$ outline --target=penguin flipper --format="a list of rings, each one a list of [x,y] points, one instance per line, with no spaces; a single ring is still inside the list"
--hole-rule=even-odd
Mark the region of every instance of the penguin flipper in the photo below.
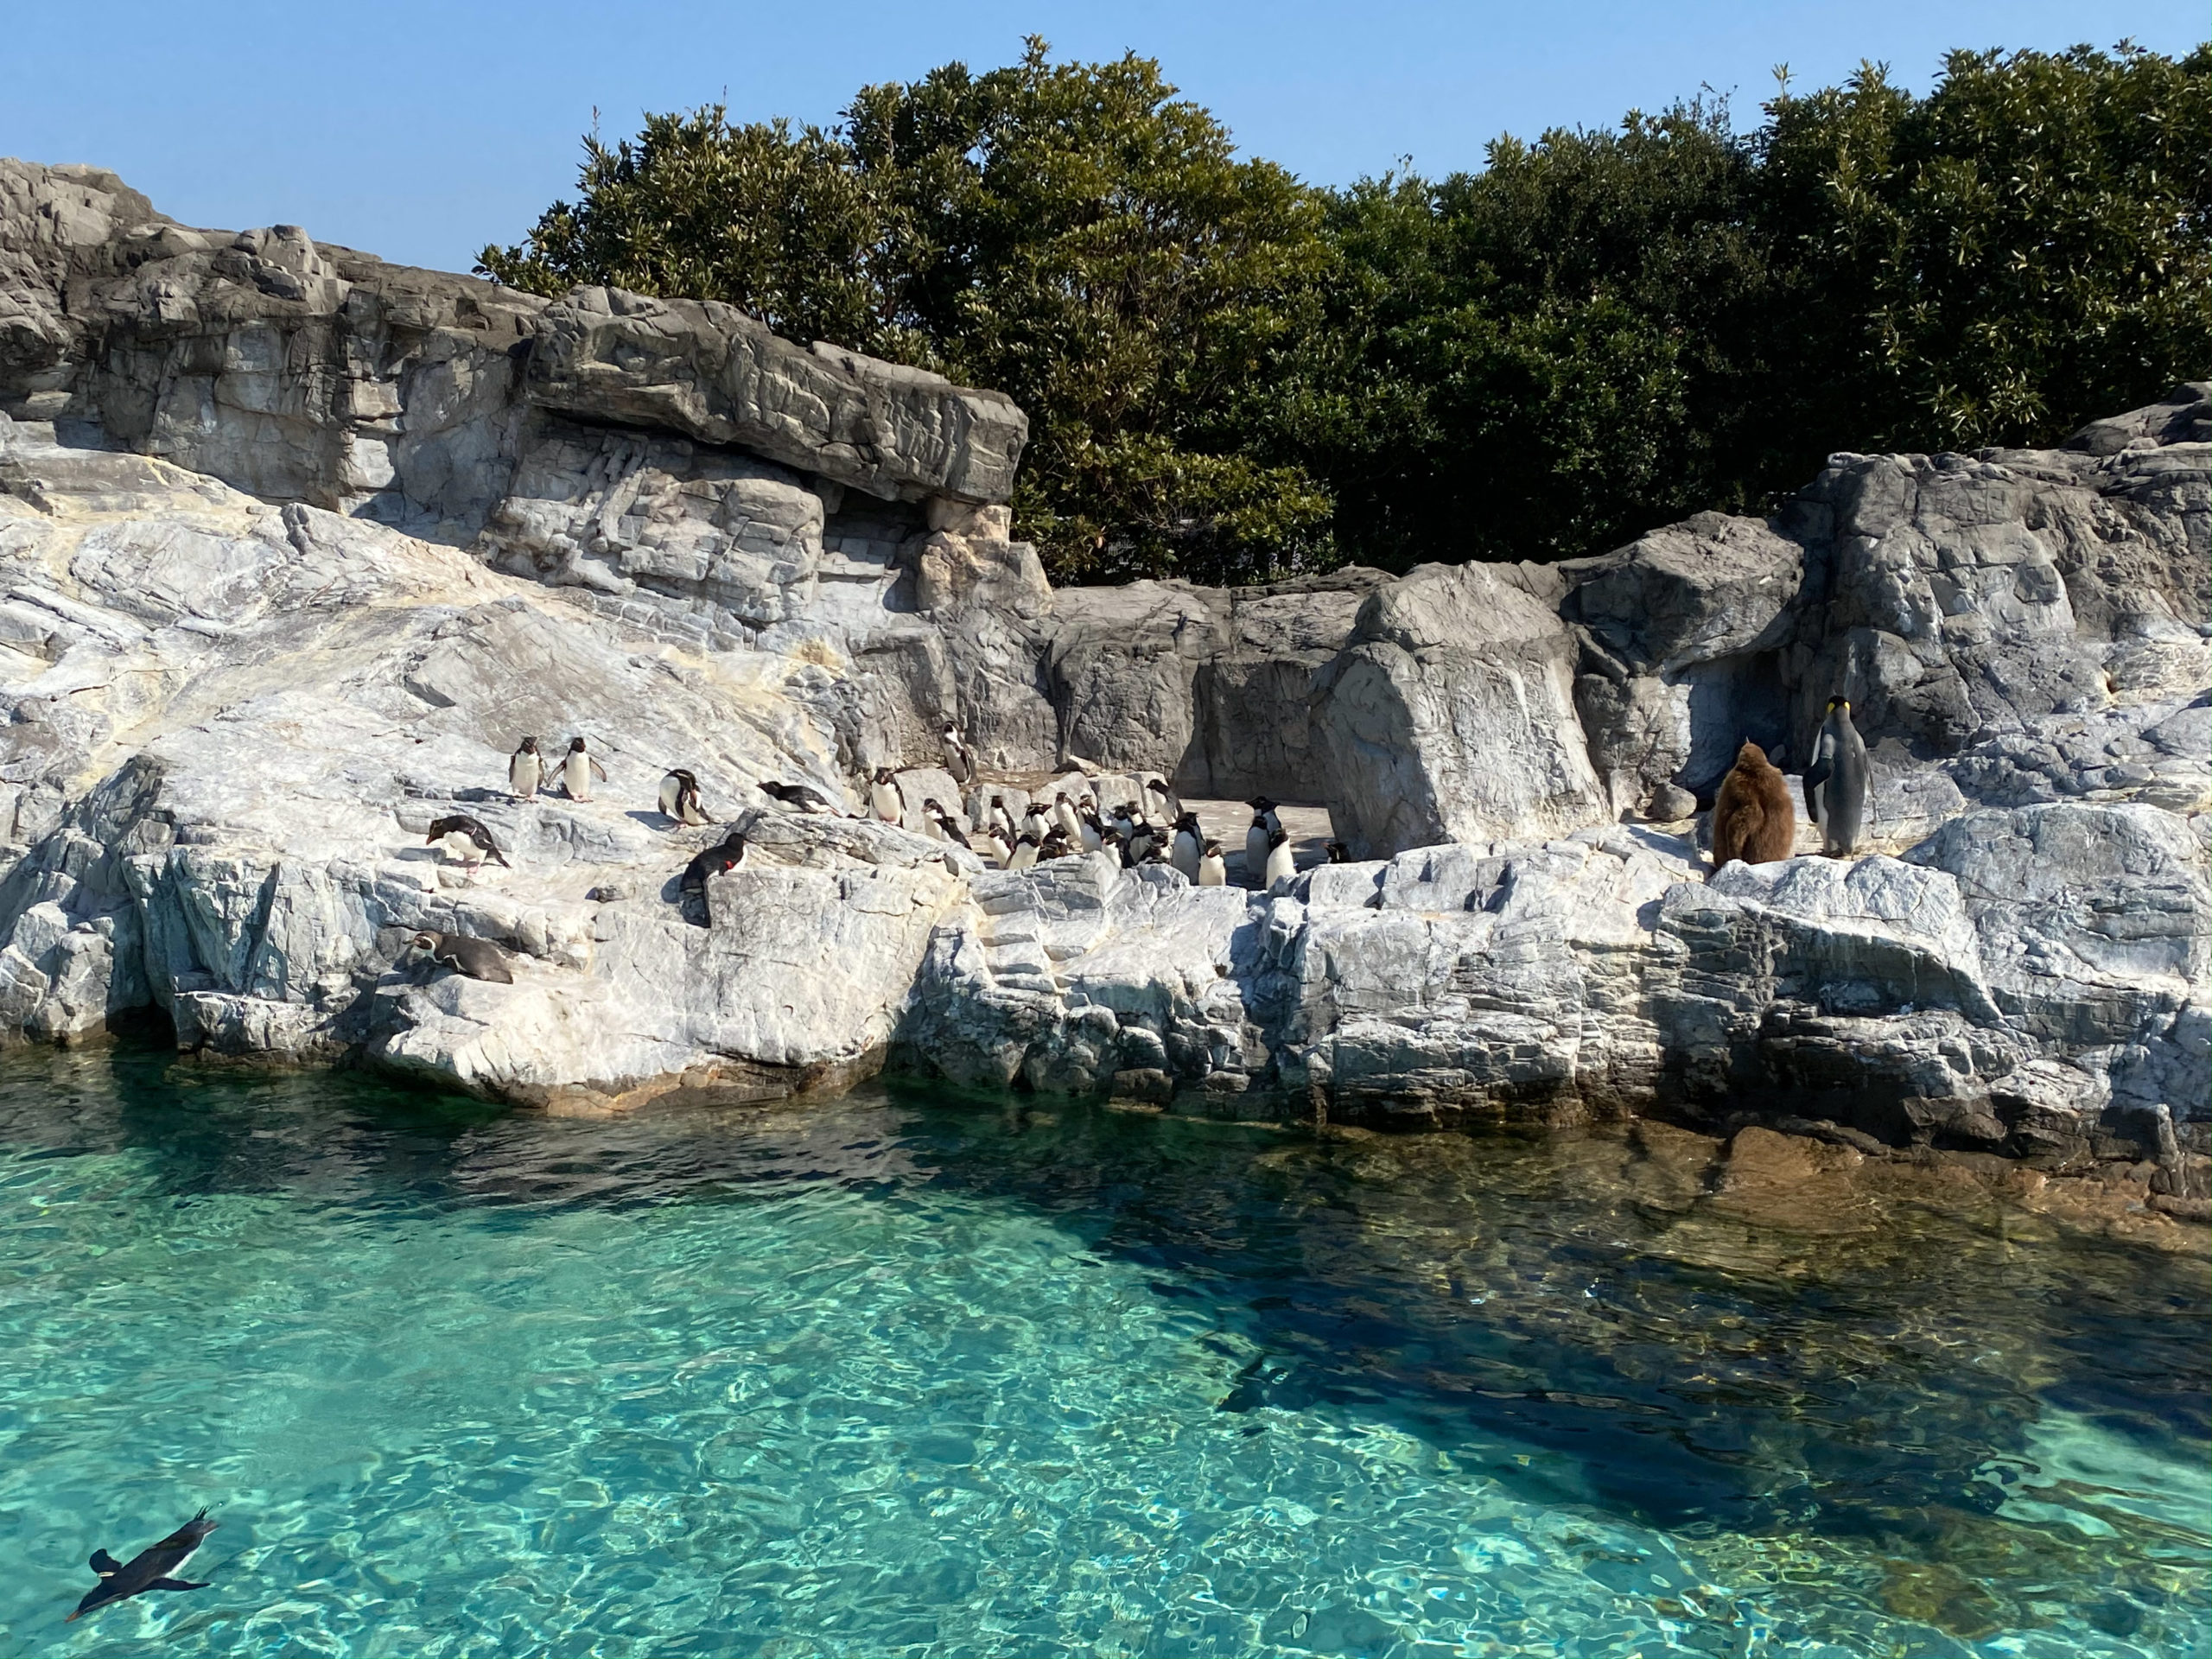
[[[1802,786],[1808,815],[1817,823],[1821,818],[1816,791],[1827,781],[1832,773],[1832,767],[1827,759],[1823,755],[1810,765],[1802,777]]]
[[[606,781],[608,775],[605,769],[595,758],[588,757],[591,772],[597,780]]]
[[[192,1591],[209,1586],[210,1581],[194,1582],[168,1578],[161,1578],[153,1580],[145,1587],[149,1590],[181,1592]]]
[[[110,1576],[121,1570],[123,1565],[103,1548],[95,1551],[90,1559],[88,1565],[95,1573],[104,1578]]]

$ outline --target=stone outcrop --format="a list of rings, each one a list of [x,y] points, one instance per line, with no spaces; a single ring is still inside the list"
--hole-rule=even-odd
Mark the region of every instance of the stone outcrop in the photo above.
[[[64,1041],[157,1011],[189,1049],[296,1061],[349,1058],[569,1110],[690,1090],[751,1097],[847,1081],[892,1059],[971,1084],[1100,1096],[1141,1109],[1432,1125],[1487,1116],[1659,1112],[1732,1134],[1751,1108],[1864,1154],[1916,1147],[2131,1169],[2161,1201],[2202,1205],[2212,1131],[2212,444],[2205,385],[2088,429],[2063,451],[1838,458],[1770,521],[1706,514],[1562,567],[1430,565],[1227,592],[1171,582],[1054,591],[1005,509],[1024,426],[1004,399],[834,350],[778,340],[731,310],[586,289],[552,302],[334,248],[286,228],[232,235],[178,227],[105,173],[1,164],[0,427],[0,1026]],[[1157,770],[1192,792],[1323,802],[1362,861],[1312,868],[1263,894],[1076,859],[1007,874],[921,832],[920,799],[961,804],[935,735],[950,719],[1006,774],[1085,762],[1107,804]],[[1871,853],[1708,872],[1691,816],[1745,735],[1797,762],[1832,692],[1851,696],[1875,765]],[[610,773],[594,800],[506,796],[504,758],[521,734],[586,735]],[[803,782],[849,808],[876,765],[899,772],[908,809],[901,827],[790,813],[755,785]],[[422,928],[498,940],[514,957],[511,985],[424,972],[405,952]],[[424,840],[435,817],[480,817],[511,861],[470,868]],[[668,765],[697,772],[715,826],[676,827],[648,806]],[[734,823],[752,850],[687,909],[677,874]],[[1034,776],[992,781],[1018,812]]]

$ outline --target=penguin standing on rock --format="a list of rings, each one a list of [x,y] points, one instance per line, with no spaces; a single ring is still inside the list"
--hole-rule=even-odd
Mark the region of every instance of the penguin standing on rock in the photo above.
[[[573,738],[560,766],[564,791],[570,799],[588,803],[591,798],[591,788],[594,779],[605,780],[607,774],[597,760],[588,753],[584,737],[577,736]]]
[[[1796,820],[1785,779],[1758,745],[1747,740],[1740,747],[1736,762],[1722,782],[1712,817],[1712,865],[1716,873],[1732,859],[1755,864],[1789,859],[1794,850]]]
[[[969,848],[970,844],[966,830],[932,798],[925,799],[923,805],[925,817],[940,838],[964,848]]]
[[[1102,832],[1100,845],[1091,855],[1102,860],[1107,868],[1117,872],[1127,867],[1125,839],[1119,830],[1108,826]]]
[[[1245,840],[1245,867],[1248,877],[1263,887],[1267,884],[1260,878],[1268,859],[1272,836],[1281,829],[1274,802],[1263,796],[1255,798],[1245,803],[1254,809],[1255,815]]]
[[[1071,842],[1082,839],[1082,820],[1077,810],[1071,803],[1065,791],[1058,791],[1054,796],[1053,816],[1058,828]]]
[[[518,800],[532,800],[544,782],[544,763],[536,736],[524,736],[511,758],[509,769],[510,793]]]
[[[1185,810],[1176,818],[1170,860],[1174,867],[1188,879],[1196,882],[1202,857],[1203,839],[1199,821],[1196,813]]]
[[[464,861],[475,867],[488,858],[505,868],[512,868],[498,847],[487,827],[473,817],[464,814],[452,814],[435,819],[429,828],[425,844],[434,844],[455,837],[470,850],[462,855]]]
[[[948,722],[942,734],[945,754],[945,768],[956,783],[964,788],[976,780],[977,771],[974,752],[966,745],[957,725]]]
[[[1105,828],[1099,817],[1095,802],[1086,798],[1076,809],[1077,820],[1077,838],[1085,852],[1097,852],[1101,848]]]
[[[1847,857],[1856,851],[1864,824],[1871,780],[1866,748],[1851,718],[1849,700],[1838,696],[1829,699],[1826,716],[1802,784],[1808,817],[1822,834],[1823,851],[1829,856]]]
[[[1039,856],[1040,842],[1035,836],[1025,830],[1017,839],[1006,862],[1006,868],[1010,870],[1023,870],[1033,868]]]
[[[1225,862],[1220,842],[1210,839],[1204,843],[1195,880],[1198,887],[1222,887],[1226,885]]]
[[[868,792],[871,811],[879,821],[893,823],[901,823],[905,814],[903,794],[893,769],[887,766],[878,766],[870,779]]]
[[[1277,882],[1287,880],[1295,874],[1294,856],[1287,833],[1278,827],[1269,835],[1262,885],[1262,891],[1271,891]]]
[[[696,777],[685,768],[671,768],[660,784],[658,804],[662,815],[681,823],[696,825],[713,822],[703,808]]]
[[[411,947],[435,965],[448,968],[466,976],[487,982],[513,983],[513,978],[505,952],[488,940],[426,930],[416,934]]]
[[[1334,864],[1351,862],[1349,845],[1343,841],[1332,839],[1326,842],[1326,861]]]

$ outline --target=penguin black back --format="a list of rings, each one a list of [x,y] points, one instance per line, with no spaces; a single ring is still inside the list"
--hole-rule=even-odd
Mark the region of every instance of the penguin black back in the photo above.
[[[504,867],[512,868],[499,849],[487,827],[473,817],[466,814],[451,814],[433,820],[426,837],[426,844],[433,844],[449,836],[459,835],[491,859]]]
[[[431,931],[418,932],[413,943],[416,950],[424,952],[435,964],[454,969],[467,977],[488,982],[513,983],[513,976],[505,951],[491,941]]]
[[[103,1548],[95,1551],[88,1563],[101,1581],[84,1597],[65,1622],[71,1622],[101,1605],[135,1596],[149,1590],[189,1591],[207,1587],[207,1582],[188,1582],[168,1576],[181,1568],[219,1523],[207,1519],[204,1508],[192,1520],[125,1564],[118,1562]]]

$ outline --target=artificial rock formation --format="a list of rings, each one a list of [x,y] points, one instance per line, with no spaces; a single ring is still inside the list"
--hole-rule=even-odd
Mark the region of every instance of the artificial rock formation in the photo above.
[[[331,247],[286,228],[232,235],[175,226],[107,174],[0,162],[0,1024],[67,1040],[157,1009],[188,1048],[296,1061],[353,1057],[513,1100],[588,1108],[689,1089],[751,1096],[836,1084],[883,1065],[1159,1109],[1437,1124],[1478,1115],[1661,1111],[1708,1123],[1761,1101],[1862,1152],[1919,1145],[2139,1170],[2164,1203],[2199,1204],[2211,1130],[2212,405],[2202,385],[2090,428],[2063,451],[1839,458],[1769,522],[1707,514],[1561,567],[1425,566],[1398,579],[1362,569],[1234,593],[1173,582],[1054,591],[1005,511],[1024,425],[1003,397],[769,334],[729,309],[584,289],[553,302]],[[921,833],[920,802],[1027,801],[1010,775],[959,798],[935,735],[950,720],[995,768],[1166,772],[1188,792],[1325,802],[1362,861],[1311,869],[1268,895],[1077,860],[1009,874]],[[1690,821],[1746,736],[1796,764],[1834,692],[1850,695],[1875,762],[1872,856],[1707,870]],[[521,734],[586,735],[611,774],[594,801],[507,799],[504,757]],[[900,773],[902,827],[793,815],[753,785],[799,781],[849,806],[876,765]],[[429,973],[401,955],[420,927],[498,940],[515,955],[512,986]],[[459,809],[487,823],[513,864],[470,868],[423,842],[432,818]],[[687,914],[677,874],[733,823],[751,849]],[[649,809],[665,766],[696,772],[716,826],[681,829]]]

